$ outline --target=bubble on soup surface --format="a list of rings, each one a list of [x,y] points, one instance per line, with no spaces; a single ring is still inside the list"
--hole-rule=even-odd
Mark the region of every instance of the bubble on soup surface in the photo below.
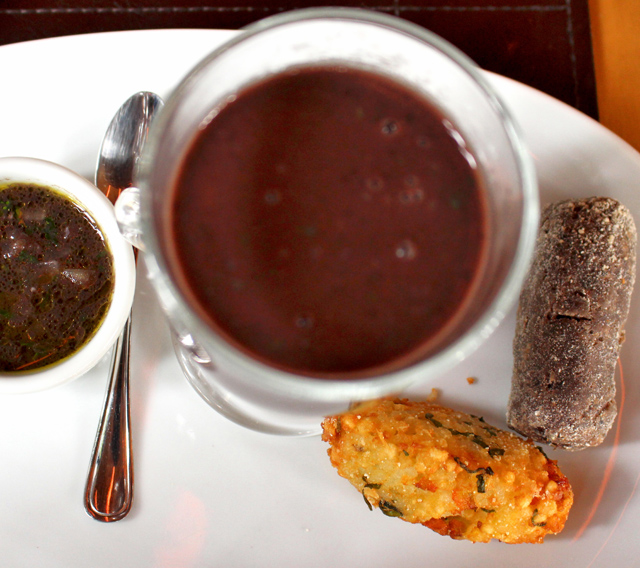
[[[416,137],[416,145],[420,147],[421,148],[428,149],[432,147],[432,141],[429,136],[424,135],[420,135]]]
[[[381,123],[381,130],[382,134],[390,136],[398,133],[400,129],[399,123],[395,120],[390,118],[385,118]]]
[[[368,190],[375,192],[382,190],[384,186],[384,180],[379,176],[369,176],[365,181],[365,185]]]
[[[397,258],[404,261],[413,260],[417,256],[418,252],[418,247],[413,241],[409,239],[405,239],[398,244],[395,250],[395,254]]]
[[[424,197],[424,191],[419,188],[408,188],[399,192],[399,199],[401,203],[406,204],[410,204],[419,203],[423,201]]]
[[[273,189],[266,192],[264,196],[264,201],[270,205],[274,205],[280,203],[282,199],[282,195],[280,191],[276,189]]]
[[[313,327],[314,323],[314,319],[312,315],[308,314],[301,314],[296,317],[295,322],[296,327],[303,329],[309,329]]]
[[[413,174],[407,174],[404,179],[404,185],[408,187],[413,188],[417,187],[419,183],[419,179],[417,175]]]

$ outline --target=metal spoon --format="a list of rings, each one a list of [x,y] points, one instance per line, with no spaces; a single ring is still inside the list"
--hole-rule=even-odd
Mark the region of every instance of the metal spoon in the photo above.
[[[97,520],[108,522],[120,520],[127,515],[131,507],[133,495],[133,465],[131,447],[129,396],[129,356],[131,321],[130,315],[121,334],[114,347],[109,385],[107,390],[100,424],[96,436],[84,495],[85,507],[88,514]],[[140,92],[128,99],[115,115],[106,132],[99,155],[95,179],[97,187],[114,203],[122,191],[132,185],[134,169],[147,137],[149,126],[155,114],[163,105],[162,99],[151,92]]]

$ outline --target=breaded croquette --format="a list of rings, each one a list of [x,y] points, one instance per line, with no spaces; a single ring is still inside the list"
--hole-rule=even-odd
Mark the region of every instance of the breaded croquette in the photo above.
[[[490,425],[481,418],[425,402],[385,399],[361,404],[342,414],[325,418],[323,425],[323,440],[331,444],[328,452],[333,466],[361,492],[369,508],[377,507],[385,514],[412,523],[420,523],[443,535],[478,542],[487,542],[494,538],[507,543],[541,543],[546,534],[561,532],[573,501],[573,495],[569,482],[553,461],[531,442]]]

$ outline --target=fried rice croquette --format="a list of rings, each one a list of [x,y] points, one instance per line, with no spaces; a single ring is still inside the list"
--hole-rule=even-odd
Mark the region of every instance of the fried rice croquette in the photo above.
[[[573,502],[572,486],[553,461],[547,458],[541,449],[511,433],[495,428],[479,417],[452,410],[433,403],[385,399],[361,404],[344,413],[326,418],[323,423],[323,440],[331,444],[328,453],[337,472],[359,490],[370,509],[377,507],[385,514],[412,523],[419,523],[443,535],[475,542],[487,542],[494,538],[506,543],[541,543],[546,535],[561,532]]]

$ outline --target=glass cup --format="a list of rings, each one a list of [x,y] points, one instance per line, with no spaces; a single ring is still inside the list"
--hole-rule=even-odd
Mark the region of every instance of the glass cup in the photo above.
[[[363,10],[327,8],[289,12],[254,23],[205,58],[177,87],[152,128],[144,156],[137,171],[136,186],[123,194],[115,209],[122,231],[130,241],[143,248],[149,275],[172,329],[176,355],[189,382],[207,403],[230,419],[252,429],[275,434],[304,435],[319,433],[322,416],[345,409],[352,402],[398,393],[418,381],[428,381],[467,357],[492,333],[516,299],[531,258],[538,225],[538,193],[533,166],[508,111],[475,64],[450,44],[424,29],[394,17]],[[407,367],[378,376],[353,379],[329,379],[286,372],[258,361],[233,346],[200,318],[175,279],[164,247],[170,235],[167,226],[172,188],[188,147],[211,112],[252,83],[294,67],[327,64],[368,70],[400,82],[431,102],[458,128],[474,156],[487,197],[487,248],[478,283],[457,322],[437,352]]]

